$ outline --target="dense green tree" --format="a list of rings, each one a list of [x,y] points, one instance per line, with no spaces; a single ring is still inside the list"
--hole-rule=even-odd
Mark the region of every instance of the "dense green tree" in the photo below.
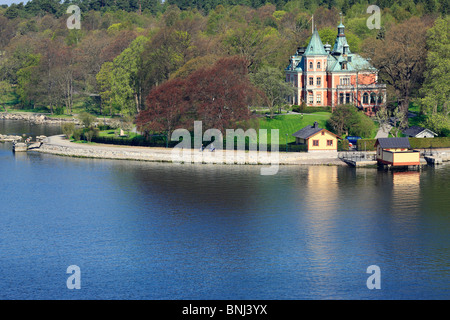
[[[144,92],[156,86],[169,79],[171,75],[190,60],[192,48],[192,38],[190,33],[182,30],[178,30],[174,27],[170,27],[159,30],[151,39],[145,46],[142,56],[143,65],[139,72],[139,76],[144,83]]]
[[[428,118],[424,121],[423,125],[439,135],[443,135],[448,136],[450,135],[450,119],[447,115],[436,113],[438,114],[433,114],[427,117]]]
[[[387,83],[395,93],[398,102],[402,111],[406,111],[409,107],[410,100],[415,91],[420,87],[424,70],[426,55],[426,33],[428,24],[416,17],[414,17],[406,21],[396,25],[389,29],[383,39],[367,39],[363,46],[365,55],[370,58],[373,65],[380,70],[380,74],[381,82]]]
[[[279,112],[281,108],[281,105],[286,102],[286,97],[294,95],[296,90],[290,83],[285,81],[284,76],[281,70],[270,67],[263,67],[256,73],[251,76],[252,81],[258,88],[262,90],[263,94],[263,100],[265,105],[270,111],[271,117],[273,117],[274,113],[278,108]]]
[[[110,75],[111,77],[111,98],[114,104],[121,106],[121,114],[135,114],[140,112],[143,108],[143,81],[142,74],[140,71],[142,67],[142,54],[144,50],[144,46],[148,42],[148,38],[143,36],[139,36],[132,42],[128,48],[124,50],[121,54],[114,59]]]
[[[113,62],[105,62],[101,67],[100,71],[97,73],[96,78],[98,85],[100,95],[101,99],[101,109],[108,113],[111,117],[115,111],[113,99],[112,88],[113,87],[112,80],[112,76]]]
[[[361,111],[359,111],[352,105],[343,105],[336,108],[332,115],[327,121],[327,127],[333,132],[339,135],[353,135],[360,136],[366,138],[370,138],[374,132],[376,128],[372,120]]]
[[[446,116],[450,111],[449,109],[450,93],[450,16],[446,17],[437,19],[433,27],[429,29],[427,42],[428,52],[426,63],[425,82],[422,91],[425,97],[421,99],[423,110],[427,113],[437,113],[440,107]]]

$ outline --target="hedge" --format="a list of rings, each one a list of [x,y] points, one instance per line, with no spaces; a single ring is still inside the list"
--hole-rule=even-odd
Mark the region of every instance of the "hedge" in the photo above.
[[[409,138],[410,143],[412,148],[416,149],[435,148],[450,148],[450,137],[438,137],[434,138]]]
[[[409,138],[410,144],[412,149],[416,149],[439,148],[450,148],[450,137],[439,137],[435,138]],[[357,141],[357,151],[374,151],[375,147],[376,139],[361,139]]]
[[[158,147],[166,147],[166,143],[165,139],[157,139],[147,140],[141,136],[135,137],[131,139],[127,138],[115,137],[102,137],[98,136],[92,138],[92,142],[100,143],[105,144],[124,145],[133,146]],[[169,147],[175,146],[178,142],[169,142]]]
[[[156,147],[166,147],[165,137],[158,137],[151,139],[146,139],[142,136],[138,136],[131,139],[124,137],[105,137],[97,136],[92,138],[92,142],[100,143],[105,144],[124,145],[133,146]],[[286,144],[279,144],[277,149],[281,152],[299,152],[307,152],[307,145],[298,145],[294,143],[289,143],[286,148]],[[180,141],[169,141],[169,149],[175,147]],[[249,141],[247,137],[245,144],[245,150],[249,150]],[[267,143],[267,151],[272,151],[271,143]],[[234,145],[234,149],[237,150],[238,146],[236,138]],[[224,138],[223,144],[223,148],[226,149],[226,141]],[[205,147],[211,142],[204,142]],[[192,141],[190,146],[194,146],[194,141]],[[259,149],[259,144],[257,144],[257,149]]]
[[[375,151],[375,144],[377,140],[375,139],[361,139],[357,140],[357,150],[360,151]]]
[[[295,112],[302,113],[306,113],[325,112],[331,112],[332,110],[330,106],[316,107],[306,107],[302,109],[300,106],[293,106],[292,111]]]
[[[343,140],[338,140],[337,150],[340,151],[348,151],[349,149],[349,141],[345,139]]]

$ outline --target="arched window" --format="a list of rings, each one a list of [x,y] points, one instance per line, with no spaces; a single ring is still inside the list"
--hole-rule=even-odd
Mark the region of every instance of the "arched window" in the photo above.
[[[313,67],[313,63],[312,60],[309,64],[309,67],[312,71]]]
[[[363,95],[363,104],[368,104],[369,102],[369,96],[367,92],[366,91]]]
[[[376,95],[373,91],[370,95],[370,104],[375,104],[376,102]]]
[[[317,61],[317,69],[320,70],[321,66],[320,60],[318,63]]]
[[[382,95],[379,95],[378,98],[378,103],[380,106],[383,102],[383,98]]]

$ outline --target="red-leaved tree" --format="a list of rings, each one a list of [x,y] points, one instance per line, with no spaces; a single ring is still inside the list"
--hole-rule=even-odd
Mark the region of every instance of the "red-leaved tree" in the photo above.
[[[218,60],[213,66],[200,69],[194,72],[184,80],[175,78],[167,81],[151,90],[146,100],[146,109],[138,114],[136,123],[140,131],[147,131],[166,132],[169,141],[173,131],[178,128],[192,129],[194,120],[201,120],[203,129],[215,128],[225,133],[225,129],[242,126],[244,122],[252,117],[249,107],[261,93],[253,85],[249,79],[246,60],[240,57],[231,57]]]
[[[248,75],[247,62],[243,57],[234,56],[218,60],[212,67],[200,69],[190,75],[186,81],[188,85],[186,92],[189,98],[191,106],[195,109],[197,120],[202,120],[204,128],[216,128],[224,133],[224,129],[235,127],[238,122],[247,120],[251,118],[251,114],[249,107],[253,102],[260,92],[252,84]]]
[[[175,129],[183,127],[186,125],[188,111],[188,107],[185,91],[185,80],[174,79],[166,82],[154,88],[149,94],[146,99],[146,109],[138,114],[136,121],[137,126],[139,130],[149,132],[149,131],[166,132],[168,141],[169,141],[172,133]]]

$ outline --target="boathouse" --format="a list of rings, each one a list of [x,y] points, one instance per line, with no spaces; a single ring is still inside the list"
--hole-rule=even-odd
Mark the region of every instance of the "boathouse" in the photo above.
[[[420,165],[420,151],[412,150],[410,144],[409,140],[406,136],[401,138],[378,138],[375,144],[376,150],[377,161],[379,164],[393,166],[411,166]]]
[[[296,144],[302,145],[306,145],[308,152],[315,151],[337,151],[337,140],[339,137],[333,133],[325,129],[319,127],[316,121],[313,125],[309,125],[291,135],[296,138]]]

